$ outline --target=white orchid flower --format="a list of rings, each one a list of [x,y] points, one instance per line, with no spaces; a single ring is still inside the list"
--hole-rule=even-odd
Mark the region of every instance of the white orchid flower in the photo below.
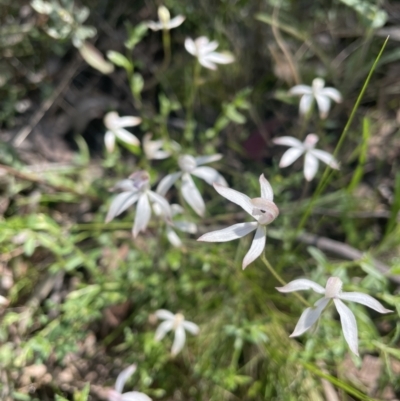
[[[107,129],[105,136],[105,144],[106,148],[110,153],[114,151],[116,138],[117,138],[123,142],[136,146],[140,146],[140,142],[138,138],[134,135],[125,129],[125,127],[131,127],[139,125],[142,121],[141,118],[133,116],[128,116],[120,117],[117,112],[110,112],[105,115],[104,119],[104,123]]]
[[[201,165],[220,160],[223,156],[220,154],[215,154],[215,155],[195,157],[188,155],[183,155],[179,157],[178,162],[181,172],[172,173],[164,177],[158,185],[156,192],[163,196],[164,196],[174,183],[180,178],[182,178],[181,189],[182,196],[199,216],[203,216],[205,212],[205,206],[204,201],[191,176],[192,175],[202,179],[212,186],[213,182],[223,186],[227,186],[225,179],[213,168]]]
[[[339,165],[335,158],[329,153],[323,150],[315,149],[315,146],[319,139],[316,134],[308,134],[304,141],[304,143],[293,137],[286,136],[273,139],[273,142],[278,145],[291,146],[283,155],[278,166],[282,168],[289,166],[303,154],[305,155],[304,166],[304,175],[307,181],[311,181],[315,177],[319,164],[318,159],[322,161],[334,169],[339,169]]]
[[[185,43],[185,48],[189,53],[197,58],[200,64],[206,68],[213,70],[216,70],[217,68],[216,64],[227,64],[232,63],[235,59],[231,53],[225,52],[221,53],[215,52],[218,46],[218,42],[214,41],[210,42],[208,38],[204,36],[202,36],[194,40],[190,38],[186,38]]]
[[[159,22],[149,21],[145,24],[153,31],[166,30],[170,30],[179,26],[184,22],[186,16],[179,15],[171,19],[169,10],[164,6],[159,6],[158,11]]]
[[[369,295],[357,292],[342,292],[342,281],[337,277],[330,277],[327,282],[325,289],[317,283],[307,279],[298,279],[290,282],[286,285],[282,287],[275,287],[278,291],[285,293],[302,290],[307,290],[311,289],[318,294],[322,294],[325,296],[316,302],[313,307],[307,308],[302,314],[293,332],[290,337],[300,336],[314,325],[327,305],[328,305],[332,299],[340,316],[344,337],[350,349],[354,354],[358,355],[358,332],[355,317],[353,313],[342,301],[350,301],[362,304],[380,313],[389,313],[393,311],[387,309],[378,301]]]
[[[108,400],[111,401],[152,401],[152,399],[143,393],[134,391],[130,392],[122,393],[125,383],[136,370],[136,365],[131,365],[123,370],[118,376],[115,385],[115,389],[109,390],[108,395]]]
[[[182,349],[185,343],[186,337],[185,329],[194,335],[196,335],[199,333],[200,329],[195,323],[185,320],[184,315],[180,313],[174,314],[169,311],[164,309],[160,309],[155,312],[156,317],[165,321],[157,327],[155,334],[155,340],[158,341],[162,340],[169,331],[173,330],[175,334],[174,340],[171,351],[172,356],[177,355]]]
[[[337,103],[342,103],[342,98],[341,93],[336,89],[332,87],[325,87],[325,81],[321,78],[315,78],[312,83],[312,86],[303,85],[296,85],[289,90],[289,94],[301,96],[299,108],[300,115],[306,115],[310,110],[315,99],[318,106],[321,119],[325,119],[328,115],[331,104],[331,100],[333,100]]]
[[[257,221],[251,222],[239,223],[223,229],[210,232],[201,236],[197,241],[214,242],[225,242],[240,238],[255,230],[256,232],[252,244],[243,261],[242,268],[244,269],[257,258],[259,257],[265,248],[267,231],[266,226],[272,222],[279,215],[279,211],[273,200],[273,191],[271,185],[262,173],[259,179],[261,190],[261,197],[250,199],[248,196],[233,189],[224,187],[214,183],[214,187],[219,194],[240,206]]]
[[[166,149],[165,151],[166,141],[162,139],[156,140],[151,140],[152,134],[147,132],[142,139],[142,144],[145,155],[148,160],[159,160],[167,158],[172,155],[172,151]],[[171,150],[176,151],[180,151],[180,145],[174,141],[170,141],[170,146]]]
[[[109,222],[126,210],[130,206],[137,202],[136,214],[132,232],[134,237],[136,237],[140,231],[145,231],[151,216],[151,209],[150,202],[155,203],[159,206],[165,218],[171,220],[171,209],[169,204],[165,198],[157,193],[150,190],[149,183],[149,174],[145,171],[139,171],[134,173],[127,179],[123,180],[116,184],[113,190],[123,191],[115,197],[111,204],[106,217],[106,223]]]

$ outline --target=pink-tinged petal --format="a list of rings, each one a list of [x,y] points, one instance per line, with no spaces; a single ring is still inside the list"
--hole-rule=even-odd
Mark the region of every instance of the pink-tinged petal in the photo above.
[[[310,86],[304,85],[296,85],[289,90],[289,94],[294,95],[308,95],[312,94],[312,89]]]
[[[193,209],[199,216],[203,216],[205,212],[205,205],[202,197],[192,178],[187,172],[182,175],[182,179],[181,192],[183,197],[186,201]]]
[[[172,320],[175,318],[175,314],[167,310],[163,309],[160,309],[156,311],[155,314],[157,318],[167,320]]]
[[[181,177],[182,173],[180,172],[175,172],[177,173],[169,174],[162,179],[159,183],[157,187],[156,192],[162,196],[165,196],[168,191],[175,182]]]
[[[266,241],[266,227],[264,226],[259,225],[257,228],[253,241],[249,250],[245,256],[242,264],[242,268],[244,269],[251,263],[260,256],[263,251],[265,247]]]
[[[186,334],[184,329],[182,325],[181,325],[176,328],[174,340],[171,351],[171,355],[174,356],[178,354],[182,349],[185,343],[186,338]]]
[[[233,55],[227,52],[226,53],[222,53],[212,52],[214,53],[210,53],[203,57],[203,59],[207,59],[207,61],[219,64],[227,64],[231,63],[235,61],[235,59]]]
[[[147,194],[142,194],[139,199],[137,205],[135,219],[132,233],[134,238],[142,231],[146,229],[151,216],[151,207],[148,199]]]
[[[314,149],[310,151],[310,153],[334,169],[339,169],[339,164],[333,156],[329,153],[325,151],[317,149]]]
[[[191,55],[196,56],[197,56],[197,49],[194,41],[190,38],[186,38],[184,44],[185,48]]]
[[[380,313],[389,313],[394,311],[385,308],[381,303],[371,296],[367,294],[356,292],[343,292],[338,295],[338,299],[344,300],[358,303],[366,306]]]
[[[122,401],[122,394],[113,389],[109,389],[107,393],[107,397],[108,401]]]
[[[306,136],[306,137],[303,144],[305,148],[309,150],[314,148],[318,141],[319,141],[319,138],[316,134],[312,133],[311,133]]]
[[[279,166],[280,168],[284,168],[290,165],[295,161],[304,153],[304,149],[300,148],[289,148],[283,155],[280,161]]]
[[[259,181],[261,189],[261,197],[272,202],[274,194],[273,195],[273,190],[269,182],[264,176],[262,173],[259,178]]]
[[[158,204],[161,209],[161,212],[163,215],[167,220],[171,220],[172,218],[172,211],[170,205],[166,199],[162,196],[153,191],[148,190],[147,193],[150,200],[157,204]]]
[[[214,183],[225,186],[229,186],[224,178],[218,171],[213,168],[206,166],[202,166],[194,169],[191,173],[191,174],[196,176],[202,179],[211,185]]]
[[[312,95],[304,94],[300,100],[299,107],[300,116],[301,115],[306,115],[310,110],[312,106],[314,98],[314,96]]]
[[[123,128],[118,128],[113,131],[116,137],[123,142],[136,146],[140,146],[140,142],[138,138],[134,135],[128,131]]]
[[[201,55],[198,59],[199,63],[204,67],[211,70],[217,70],[217,66],[206,58],[202,56]]]
[[[337,103],[341,103],[342,101],[342,97],[340,92],[336,89],[331,87],[326,87],[328,88],[323,88],[320,92],[321,95],[329,97]]]
[[[334,299],[335,306],[340,316],[341,323],[344,336],[347,343],[351,351],[358,356],[359,355],[358,350],[358,332],[357,325],[355,317],[353,313],[343,302],[338,299]]]
[[[179,15],[171,19],[168,25],[169,30],[170,29],[173,29],[179,26],[184,22],[185,18],[183,15]]]
[[[130,365],[122,371],[121,371],[116,380],[115,389],[117,392],[122,393],[124,386],[126,382],[133,374],[136,370],[137,369],[136,365]]]
[[[137,201],[139,197],[139,194],[131,192],[124,192],[117,195],[113,200],[111,204],[105,220],[106,224],[112,220],[126,210],[126,209]]]
[[[263,198],[252,198],[251,202],[253,206],[252,215],[258,222],[259,224],[264,225],[269,225],[272,221],[276,219],[279,214],[279,210],[274,202],[268,200]]]
[[[219,194],[227,199],[232,202],[242,207],[248,214],[252,215],[252,211],[254,206],[252,205],[251,200],[248,196],[240,192],[230,188],[217,184],[213,184],[213,185],[215,189]]]
[[[198,166],[221,160],[223,157],[223,155],[221,154],[213,154],[215,155],[210,155],[195,157],[196,166]]]
[[[307,308],[302,314],[293,332],[289,337],[296,337],[301,335],[313,326],[320,316],[325,307],[327,306],[330,300],[326,298],[322,298],[316,302],[312,308]]]
[[[342,288],[343,284],[340,278],[338,277],[330,277],[327,281],[325,288],[325,297],[328,298],[336,298],[339,294]]]
[[[115,136],[113,132],[111,131],[107,131],[105,134],[104,139],[106,148],[109,153],[111,153],[114,151],[115,147]]]
[[[179,248],[183,245],[181,240],[177,234],[171,227],[167,226],[166,229],[166,234],[167,238],[171,245],[177,248]]]
[[[276,287],[276,289],[280,292],[285,293],[304,290],[308,290],[311,289],[317,293],[321,294],[325,294],[325,289],[320,285],[310,280],[306,279],[297,279],[290,282],[284,286],[282,287]]]
[[[166,320],[160,324],[157,328],[155,334],[155,341],[160,341],[164,338],[167,333],[173,329],[174,324],[174,320]]]
[[[133,392],[129,392],[122,394],[122,396],[121,401],[152,401],[152,399],[148,396],[145,394],[140,392],[132,391]]]
[[[319,163],[318,164],[318,159],[309,151],[310,152],[306,152],[305,156],[303,172],[305,177],[307,181],[311,181],[315,176],[317,172]]]
[[[182,324],[185,329],[191,333],[191,334],[196,335],[200,332],[200,330],[199,326],[192,322],[187,321],[183,321]]]
[[[220,230],[213,231],[205,234],[198,238],[198,241],[209,242],[225,242],[237,239],[242,237],[248,234],[253,231],[257,229],[258,223],[256,222],[247,222],[243,223],[239,223]]]
[[[328,115],[330,108],[331,102],[330,98],[321,94],[316,94],[315,97],[317,103],[321,119],[325,119]]]
[[[162,29],[163,29],[163,27],[162,23],[158,22],[151,21],[147,21],[146,23],[147,27],[153,31],[158,31]]]
[[[142,121],[142,119],[138,117],[132,116],[125,116],[123,117],[119,117],[114,123],[114,127],[116,128],[133,127],[139,125]]]
[[[274,138],[273,141],[274,144],[286,146],[291,147],[299,148],[303,149],[303,143],[299,140],[293,137],[288,136],[284,136],[282,137]]]

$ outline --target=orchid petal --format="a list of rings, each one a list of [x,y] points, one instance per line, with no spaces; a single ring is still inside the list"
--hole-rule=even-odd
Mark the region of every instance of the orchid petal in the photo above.
[[[177,27],[181,25],[184,22],[185,18],[183,15],[179,15],[173,18],[172,18],[168,24],[168,29],[172,29]]]
[[[358,332],[357,325],[355,317],[353,313],[342,301],[338,299],[334,299],[335,306],[340,316],[341,323],[344,336],[347,343],[350,349],[354,354],[359,355],[358,350]]]
[[[132,192],[124,192],[117,195],[113,200],[111,204],[105,220],[106,224],[112,220],[126,210],[126,209],[137,201],[139,197],[139,194]]]
[[[208,60],[207,61],[219,64],[228,64],[234,62],[235,60],[234,56],[228,52],[223,53],[213,52],[208,54],[201,58]]]
[[[113,132],[109,130],[109,131],[106,132],[104,138],[106,148],[109,153],[111,153],[114,151],[115,147],[115,136]]]
[[[178,230],[192,234],[195,234],[197,231],[197,227],[195,223],[183,221],[175,221],[177,222],[173,222],[174,228],[175,226]]]
[[[205,205],[202,197],[192,178],[187,172],[182,175],[182,184],[181,188],[182,196],[186,201],[193,209],[199,216],[203,216],[205,212]]]
[[[177,234],[171,227],[167,226],[166,229],[166,235],[168,240],[171,244],[173,246],[177,248],[183,247],[182,246],[183,244],[181,240]]]
[[[245,256],[242,264],[242,268],[244,269],[251,263],[260,256],[263,251],[265,247],[266,241],[266,227],[261,225],[258,225],[253,241],[249,250]]]
[[[213,154],[215,155],[210,155],[195,157],[195,161],[197,166],[198,166],[221,160],[223,157],[223,155],[221,154]]]
[[[305,156],[303,172],[305,177],[307,181],[311,181],[315,176],[317,172],[319,163],[318,164],[318,159],[309,151],[310,152],[306,152]]]
[[[203,167],[198,167],[194,169],[191,173],[191,174],[196,176],[202,179],[211,185],[214,183],[225,186],[229,186],[224,178],[218,171],[211,167],[205,166],[201,166]]]
[[[303,143],[299,140],[293,137],[288,136],[284,136],[282,137],[274,138],[273,141],[274,144],[292,147],[299,148],[303,149]]]
[[[292,95],[311,95],[312,93],[312,89],[310,86],[304,85],[296,85],[289,90],[289,94]]]
[[[208,69],[213,70],[215,71],[217,68],[217,66],[206,58],[204,57],[199,57],[198,60],[200,64],[204,67]]]
[[[279,168],[284,168],[290,165],[295,161],[304,153],[304,149],[302,148],[289,148],[283,155],[279,163]]]
[[[129,392],[122,394],[121,401],[152,401],[152,399],[145,394],[140,392],[132,391],[134,392]]]
[[[310,110],[311,109],[314,98],[314,96],[310,94],[304,94],[300,100],[299,107],[299,111],[301,115],[303,115],[307,114]]]
[[[157,328],[155,332],[155,341],[159,341],[163,339],[167,333],[173,329],[174,324],[174,320],[166,320],[160,324]]]
[[[163,27],[162,23],[158,22],[151,21],[147,21],[146,23],[147,27],[154,31],[158,31],[162,29],[163,29]]]
[[[125,117],[120,117],[114,121],[113,126],[115,128],[133,127],[139,125],[142,121],[142,119],[138,117],[132,116],[123,116]]]
[[[137,192],[138,190],[139,189],[135,186],[135,182],[131,179],[123,179],[115,184],[110,190],[113,191],[133,192]]]
[[[326,298],[322,298],[315,303],[313,307],[307,308],[302,314],[293,332],[289,337],[296,337],[301,335],[313,326],[320,316],[323,310],[328,304],[330,300]]]
[[[118,393],[122,393],[124,386],[126,382],[133,374],[136,370],[137,369],[136,365],[131,365],[121,371],[116,380],[115,389]]]
[[[285,293],[304,290],[308,290],[311,289],[317,293],[321,294],[325,294],[325,289],[320,285],[310,280],[306,279],[297,279],[290,282],[284,286],[282,287],[276,287],[276,289],[280,292]]]
[[[329,97],[337,103],[341,103],[342,101],[342,96],[340,92],[336,89],[331,87],[326,87],[328,88],[323,88],[320,92],[321,95]]]
[[[339,169],[339,164],[334,157],[329,153],[325,151],[317,149],[313,149],[309,151],[309,152],[316,157],[334,169]]]
[[[217,184],[213,184],[213,185],[215,189],[219,194],[227,199],[232,202],[242,207],[248,214],[252,215],[252,211],[254,206],[252,205],[251,200],[248,196],[240,192],[230,188]]]
[[[195,42],[190,38],[186,38],[184,44],[185,48],[191,55],[196,56],[197,56],[197,50]]]
[[[196,40],[199,51],[201,55],[207,54],[207,55],[212,52],[218,48],[218,42],[214,41],[209,41],[209,39],[205,37],[201,37]]]
[[[269,182],[264,176],[262,173],[259,178],[259,181],[261,189],[261,197],[272,202],[274,194],[273,195],[273,190]]]
[[[157,187],[156,192],[162,196],[165,196],[168,191],[172,186],[180,177],[182,174],[181,172],[177,172],[175,173],[169,174],[162,179],[159,183]]]
[[[186,320],[182,322],[182,326],[193,335],[197,335],[200,331],[200,329],[198,325],[192,322],[186,321]]]
[[[162,213],[167,220],[171,220],[172,218],[172,213],[170,205],[166,199],[162,196],[154,191],[148,190],[147,193],[148,197],[155,203],[159,205]]]
[[[371,296],[367,294],[363,293],[355,292],[343,292],[338,295],[338,299],[339,298],[343,300],[355,302],[366,306],[380,313],[389,313],[394,311],[385,308],[381,303]]]
[[[256,222],[246,222],[244,223],[239,223],[220,230],[212,231],[201,236],[197,241],[210,242],[225,242],[237,239],[242,237],[248,234],[253,231],[257,229],[258,223]]]
[[[116,137],[122,141],[123,142],[136,146],[140,146],[140,142],[138,138],[134,135],[125,129],[123,128],[118,128],[113,131]]]
[[[331,102],[330,98],[321,94],[316,94],[315,97],[316,101],[318,105],[320,115],[321,119],[325,119],[328,115],[328,113],[330,109]]]
[[[172,356],[174,356],[178,354],[182,349],[185,343],[186,338],[186,334],[184,329],[181,325],[176,328],[174,340],[171,351]]]
[[[165,309],[160,309],[156,311],[155,314],[157,318],[167,320],[173,320],[175,317],[175,315],[171,312]]]
[[[138,235],[140,231],[144,231],[147,226],[151,216],[151,209],[147,194],[142,194],[139,199],[136,211],[135,219],[132,233],[134,238]]]

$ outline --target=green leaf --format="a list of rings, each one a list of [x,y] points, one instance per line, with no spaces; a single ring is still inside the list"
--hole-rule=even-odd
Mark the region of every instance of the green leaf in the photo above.
[[[133,66],[131,62],[122,54],[118,52],[110,50],[106,54],[108,59],[115,65],[123,68],[129,73],[133,71]]]
[[[132,50],[143,38],[146,34],[148,30],[148,26],[144,23],[140,23],[135,27],[127,27],[128,31],[128,40],[124,43],[126,47],[130,50]]]

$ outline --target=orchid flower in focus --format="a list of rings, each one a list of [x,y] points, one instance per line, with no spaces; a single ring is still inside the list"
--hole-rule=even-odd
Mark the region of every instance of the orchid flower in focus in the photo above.
[[[179,157],[178,162],[181,171],[175,173],[169,174],[162,179],[158,185],[156,192],[161,195],[164,196],[174,183],[180,178],[182,178],[181,189],[182,196],[199,216],[203,216],[205,212],[205,206],[204,201],[191,176],[192,175],[202,179],[211,185],[216,183],[222,186],[227,186],[225,179],[213,168],[201,165],[219,160],[223,157],[220,153],[215,155],[195,157],[188,155],[183,155]]]
[[[313,307],[307,308],[302,314],[293,332],[290,337],[300,336],[314,325],[327,305],[328,305],[332,299],[340,316],[344,337],[350,349],[354,354],[358,355],[358,333],[357,324],[353,312],[341,301],[352,301],[366,306],[380,313],[389,313],[393,311],[387,309],[378,301],[369,295],[357,292],[342,292],[342,281],[337,277],[330,277],[327,282],[325,289],[317,283],[307,279],[298,279],[290,282],[285,286],[275,288],[280,292],[285,293],[302,290],[308,290],[310,289],[319,294],[323,294],[325,296],[316,302]]]
[[[259,179],[261,190],[261,197],[250,199],[248,196],[233,189],[216,184],[213,186],[219,194],[242,207],[245,211],[253,217],[256,221],[252,222],[239,223],[223,229],[210,232],[201,236],[197,241],[214,242],[225,242],[240,238],[255,230],[256,232],[252,244],[243,261],[242,268],[244,269],[257,258],[261,255],[265,247],[267,230],[266,226],[272,222],[279,215],[279,211],[273,200],[273,190],[267,179],[262,174]]]
[[[106,223],[108,223],[123,212],[130,206],[137,202],[136,214],[132,233],[135,238],[140,231],[145,231],[151,216],[151,209],[150,202],[156,203],[161,210],[166,219],[170,220],[172,215],[170,205],[164,197],[155,192],[150,190],[149,183],[149,174],[145,171],[139,171],[134,173],[127,179],[120,181],[114,186],[113,190],[123,191],[115,197],[110,206],[106,219]]]
[[[158,8],[158,12],[159,22],[149,21],[145,24],[153,31],[166,30],[170,30],[179,26],[184,22],[185,18],[183,15],[179,15],[171,19],[169,10],[163,5]]]
[[[322,161],[334,169],[339,169],[339,165],[335,158],[326,151],[315,149],[315,146],[319,139],[316,134],[308,134],[304,141],[304,143],[293,137],[286,136],[273,139],[273,142],[278,145],[291,146],[283,155],[278,166],[282,168],[289,166],[303,154],[305,155],[304,166],[304,175],[307,181],[311,181],[315,177],[319,164],[318,159]]]
[[[139,125],[142,121],[140,117],[130,116],[120,117],[117,112],[110,112],[105,115],[104,119],[104,123],[107,129],[105,136],[105,145],[108,152],[113,152],[115,147],[116,137],[123,142],[136,146],[140,145],[139,139],[134,135],[125,129],[125,127],[131,127]]]
[[[130,392],[122,393],[125,383],[136,370],[136,365],[131,365],[122,371],[118,376],[115,385],[115,389],[109,390],[108,395],[108,400],[111,401],[152,401],[152,399],[143,393],[134,391]]]
[[[164,309],[160,309],[155,312],[156,317],[165,321],[157,327],[155,334],[155,340],[158,341],[162,340],[168,332],[172,330],[175,331],[175,335],[174,340],[171,351],[172,356],[177,355],[182,349],[185,343],[186,337],[185,329],[194,335],[196,335],[199,333],[200,329],[195,323],[185,320],[184,315],[180,313],[174,314],[169,311]]]
[[[217,68],[216,64],[227,64],[232,63],[235,59],[230,53],[226,52],[221,53],[215,52],[218,46],[218,42],[214,41],[210,41],[206,36],[202,36],[194,40],[190,38],[186,38],[185,43],[185,48],[189,53],[197,58],[200,64],[206,68],[213,70],[216,70]]]
[[[336,89],[332,87],[325,87],[325,81],[321,78],[315,78],[312,83],[312,86],[303,85],[296,85],[289,90],[289,94],[301,96],[299,108],[300,115],[306,115],[310,110],[315,99],[318,106],[321,119],[325,119],[328,115],[330,109],[331,101],[332,99],[337,103],[341,103],[342,99],[341,93]]]

